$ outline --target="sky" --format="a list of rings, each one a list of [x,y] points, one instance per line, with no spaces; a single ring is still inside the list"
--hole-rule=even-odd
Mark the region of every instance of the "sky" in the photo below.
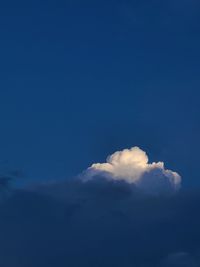
[[[200,22],[199,13],[200,5],[198,1],[181,0],[154,1],[41,1],[5,1],[0,4],[0,33],[1,37],[0,48],[1,59],[0,66],[0,116],[1,121],[0,158],[3,168],[18,168],[24,172],[27,179],[56,179],[74,176],[93,162],[102,162],[109,153],[138,145],[150,154],[152,160],[162,160],[180,172],[184,178],[184,184],[194,186],[198,185],[198,157],[200,145],[199,136],[199,69],[200,45],[199,28]]]
[[[200,77],[200,2],[196,0],[84,0],[15,1],[9,0],[0,2],[0,176],[0,265],[6,267],[49,267],[53,266],[86,267],[196,267],[200,266],[200,241],[198,204],[200,200],[199,161],[200,137]]]

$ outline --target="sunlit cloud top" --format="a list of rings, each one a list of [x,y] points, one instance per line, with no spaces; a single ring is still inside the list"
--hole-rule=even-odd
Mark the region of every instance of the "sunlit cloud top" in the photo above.
[[[134,147],[115,152],[107,158],[106,163],[96,163],[87,169],[84,175],[84,180],[88,180],[93,179],[97,176],[102,176],[110,180],[122,180],[128,183],[133,184],[147,191],[154,191],[159,192],[165,190],[176,190],[180,187],[181,181],[181,176],[176,172],[169,170],[165,169],[163,162],[158,162],[148,163],[148,157],[146,153],[138,147]]]

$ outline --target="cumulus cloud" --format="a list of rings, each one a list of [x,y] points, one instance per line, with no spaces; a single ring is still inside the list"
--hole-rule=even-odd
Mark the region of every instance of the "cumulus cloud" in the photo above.
[[[148,163],[149,159],[146,153],[138,147],[133,147],[131,148],[118,151],[111,155],[107,157],[106,163],[96,163],[87,169],[83,176],[83,180],[89,180],[93,179],[98,176],[102,176],[109,180],[124,181],[130,184],[134,184],[139,188],[144,190],[148,192],[159,193],[163,191],[175,190],[179,189],[181,182],[181,178],[179,174],[170,170],[165,169],[163,162],[152,163]]]
[[[47,182],[33,187],[29,185],[24,188],[14,190],[0,202],[0,266],[7,267],[52,267],[56,266],[85,267],[91,266],[106,267],[114,266],[119,267],[195,267],[200,266],[200,232],[199,228],[200,222],[199,208],[200,198],[199,192],[186,192],[181,190],[174,194],[142,194],[140,188],[150,191],[160,192],[160,188],[177,188],[180,183],[180,175],[165,169],[163,163],[148,163],[148,158],[145,152],[135,147],[115,153],[108,158],[106,163],[92,165],[80,179],[71,179],[64,181]]]

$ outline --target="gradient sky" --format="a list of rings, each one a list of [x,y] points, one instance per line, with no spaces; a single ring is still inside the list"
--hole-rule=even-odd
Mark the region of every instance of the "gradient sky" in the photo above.
[[[17,1],[9,0],[0,2],[0,118],[1,122],[0,141],[0,158],[3,166],[7,164],[13,168],[22,169],[27,177],[38,180],[49,179],[57,179],[76,175],[95,162],[104,162],[106,156],[117,150],[137,145],[147,151],[151,160],[161,160],[180,173],[183,178],[183,186],[195,186],[199,184],[200,116],[199,97],[200,73],[200,2],[196,0],[140,1],[117,0],[85,1],[72,0],[68,1]]]
[[[200,215],[199,211],[200,195],[199,168],[200,134],[200,0],[194,0],[54,0],[42,1],[9,0],[0,2],[0,148],[0,266],[5,267],[156,267],[200,267]],[[13,186],[11,182],[15,176],[25,178],[18,179]],[[19,181],[28,181],[23,187]]]

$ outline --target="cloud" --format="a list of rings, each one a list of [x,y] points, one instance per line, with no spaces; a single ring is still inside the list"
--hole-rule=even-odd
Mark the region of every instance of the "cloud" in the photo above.
[[[55,266],[86,267],[90,266],[107,267],[113,266],[118,267],[173,267],[192,267],[200,266],[198,253],[200,246],[200,232],[199,228],[200,220],[199,210],[200,194],[192,192],[179,192],[170,196],[166,195],[155,196],[142,194],[133,186],[123,181],[117,181],[102,179],[94,179],[86,182],[76,179],[63,182],[48,183],[32,188],[14,191],[0,206],[0,266],[9,267],[51,267]]]
[[[19,183],[20,178],[24,177],[24,175],[22,171],[20,170],[9,170],[11,169],[5,170],[6,169],[2,170],[0,168],[0,201],[8,194],[13,184],[17,181]]]
[[[199,265],[194,257],[192,257],[189,253],[183,252],[176,252],[178,253],[174,253],[167,256],[166,259],[164,259],[161,265],[163,267],[198,267]]]
[[[115,153],[109,157],[106,163],[91,166],[80,179],[75,178],[64,181],[48,182],[19,189],[13,189],[0,202],[0,266],[7,267],[52,267],[56,266],[85,267],[91,266],[106,267],[114,266],[119,267],[195,267],[200,266],[200,232],[199,228],[200,222],[199,208],[200,198],[200,192],[187,192],[180,190],[173,194],[144,194],[143,190],[159,192],[160,188],[164,189],[169,188],[174,190],[180,183],[180,176],[171,171],[165,170],[163,163],[148,163],[148,158],[145,152],[136,147]]]
[[[133,147],[131,148],[118,151],[111,155],[107,157],[106,163],[95,163],[84,172],[83,176],[83,180],[88,180],[93,179],[98,176],[102,176],[109,180],[122,181],[132,184],[141,189],[151,193],[159,193],[165,191],[173,191],[179,189],[181,182],[181,178],[179,174],[170,170],[165,169],[163,162],[152,163],[148,163],[148,157],[146,153],[138,147]]]

